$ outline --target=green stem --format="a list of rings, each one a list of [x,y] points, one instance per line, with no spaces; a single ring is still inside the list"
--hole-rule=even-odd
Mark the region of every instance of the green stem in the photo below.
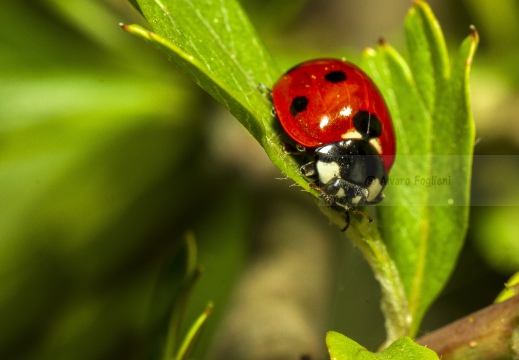
[[[412,321],[412,317],[410,313],[404,287],[395,264],[391,258],[378,230],[374,224],[370,224],[366,219],[358,220],[353,219],[347,234],[361,251],[371,267],[377,280],[381,286],[382,298],[381,307],[385,318],[386,334],[387,338],[383,347],[385,347],[403,336],[408,336]]]
[[[410,335],[411,326],[413,319],[409,306],[404,286],[395,263],[390,256],[386,246],[382,240],[378,229],[374,223],[369,223],[367,219],[362,217],[360,221],[358,216],[351,216],[350,226],[345,234],[353,241],[354,245],[360,249],[374,273],[375,277],[380,284],[382,296],[381,309],[385,318],[386,336],[386,340],[382,347],[386,347],[398,339]],[[330,207],[326,206],[319,206],[320,210],[334,223],[343,228],[345,224],[343,215]]]

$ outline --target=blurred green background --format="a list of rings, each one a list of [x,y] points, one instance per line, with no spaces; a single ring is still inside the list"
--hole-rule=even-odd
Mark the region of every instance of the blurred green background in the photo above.
[[[192,230],[197,238],[200,263],[205,270],[184,320],[190,324],[211,299],[216,306],[195,356],[217,357],[233,326],[225,312],[232,314],[236,304],[254,298],[258,305],[246,311],[265,312],[286,326],[270,330],[261,315],[250,329],[266,326],[266,332],[292,333],[301,339],[316,338],[324,343],[324,330],[338,330],[373,350],[385,339],[377,285],[359,253],[321,215],[311,200],[281,176],[252,137],[219,105],[146,44],[119,29],[118,22],[146,24],[125,0],[4,0],[0,15],[0,359],[159,359],[171,309],[181,283],[184,263],[181,243],[186,231]],[[439,0],[429,1],[443,27],[449,48],[454,49],[476,24],[482,40],[472,71],[472,99],[478,139],[475,158],[472,207],[468,241],[451,281],[423,323],[426,332],[491,303],[509,275],[519,268],[519,191],[515,179],[519,177],[519,123],[519,4],[513,0]],[[381,35],[402,52],[405,45],[402,23],[411,0],[326,1],[241,1],[265,43],[283,70],[304,59],[325,56],[346,56],[355,61],[365,46],[373,46]],[[276,284],[282,287],[284,302],[269,302],[279,291]],[[251,351],[248,328],[239,333]],[[290,309],[277,316],[273,308]],[[276,276],[261,274],[266,269]]]

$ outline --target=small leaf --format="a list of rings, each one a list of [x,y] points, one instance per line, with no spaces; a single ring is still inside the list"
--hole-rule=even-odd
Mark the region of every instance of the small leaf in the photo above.
[[[140,36],[161,50],[174,63],[218,101],[230,110],[258,141],[265,143],[265,126],[269,126],[273,121],[270,112],[271,104],[258,88],[260,84],[271,85],[280,73],[258,38],[237,2],[230,0],[206,0],[194,2],[189,0],[176,1],[170,0],[136,0],[143,14],[153,29],[154,33],[135,27],[126,28],[134,34]]]
[[[373,353],[363,347],[354,341],[337,332],[328,332],[326,338],[326,342],[331,359],[338,360],[415,360],[435,360],[439,359],[435,352],[427,348],[414,343],[410,338],[403,338],[399,339],[383,350],[377,353]]]
[[[165,358],[167,358],[181,347],[179,344],[182,335],[181,332],[183,318],[191,295],[201,275],[201,269],[197,264],[197,249],[195,237],[193,233],[189,232],[185,234],[183,244],[185,248],[178,254],[186,260],[185,268],[181,269],[183,274],[183,280],[178,287],[174,305],[173,306],[169,322],[167,339],[165,352]]]
[[[303,188],[310,191],[307,181],[299,174],[297,162],[283,151],[280,128],[271,112],[272,104],[264,92],[260,90],[260,85],[271,87],[281,72],[265,49],[238,3],[233,0],[203,0],[195,2],[188,0],[131,0],[137,2],[144,16],[152,28],[153,32],[149,31],[138,25],[122,25],[123,29],[147,41],[169,58],[177,67],[191,78],[231,112],[264,148],[266,152],[276,166]]]
[[[519,295],[519,272],[516,272],[505,284],[505,289],[502,290],[495,300],[494,303],[500,303],[505,301],[515,296]]]
[[[174,358],[176,360],[188,360],[198,340],[203,329],[207,319],[211,313],[213,308],[213,304],[209,303],[206,308],[204,312],[200,315],[192,325],[188,331],[180,346],[178,351]]]

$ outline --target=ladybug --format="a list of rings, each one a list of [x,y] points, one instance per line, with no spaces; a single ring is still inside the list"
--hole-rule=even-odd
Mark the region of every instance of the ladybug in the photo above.
[[[370,77],[354,64],[340,59],[317,59],[302,63],[289,70],[276,82],[271,91],[275,114],[284,130],[295,142],[299,151],[313,154],[313,161],[301,167],[301,174],[316,181],[309,185],[317,190],[326,202],[337,209],[346,211],[348,225],[349,215],[348,210],[358,211],[357,206],[377,204],[383,199],[383,189],[387,183],[388,175],[395,158],[396,144],[390,113],[380,92]]]

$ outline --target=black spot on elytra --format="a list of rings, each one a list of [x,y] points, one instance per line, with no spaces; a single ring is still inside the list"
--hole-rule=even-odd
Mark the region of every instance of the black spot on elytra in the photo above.
[[[307,97],[303,96],[296,96],[292,101],[290,108],[290,112],[292,116],[296,116],[298,113],[306,110],[309,100]]]
[[[375,115],[363,110],[357,112],[353,118],[353,123],[356,130],[366,139],[375,138],[380,136],[382,132],[382,125],[379,119]]]
[[[343,71],[339,70],[335,71],[333,71],[326,74],[324,78],[328,82],[336,83],[341,82],[346,80],[346,75]]]

